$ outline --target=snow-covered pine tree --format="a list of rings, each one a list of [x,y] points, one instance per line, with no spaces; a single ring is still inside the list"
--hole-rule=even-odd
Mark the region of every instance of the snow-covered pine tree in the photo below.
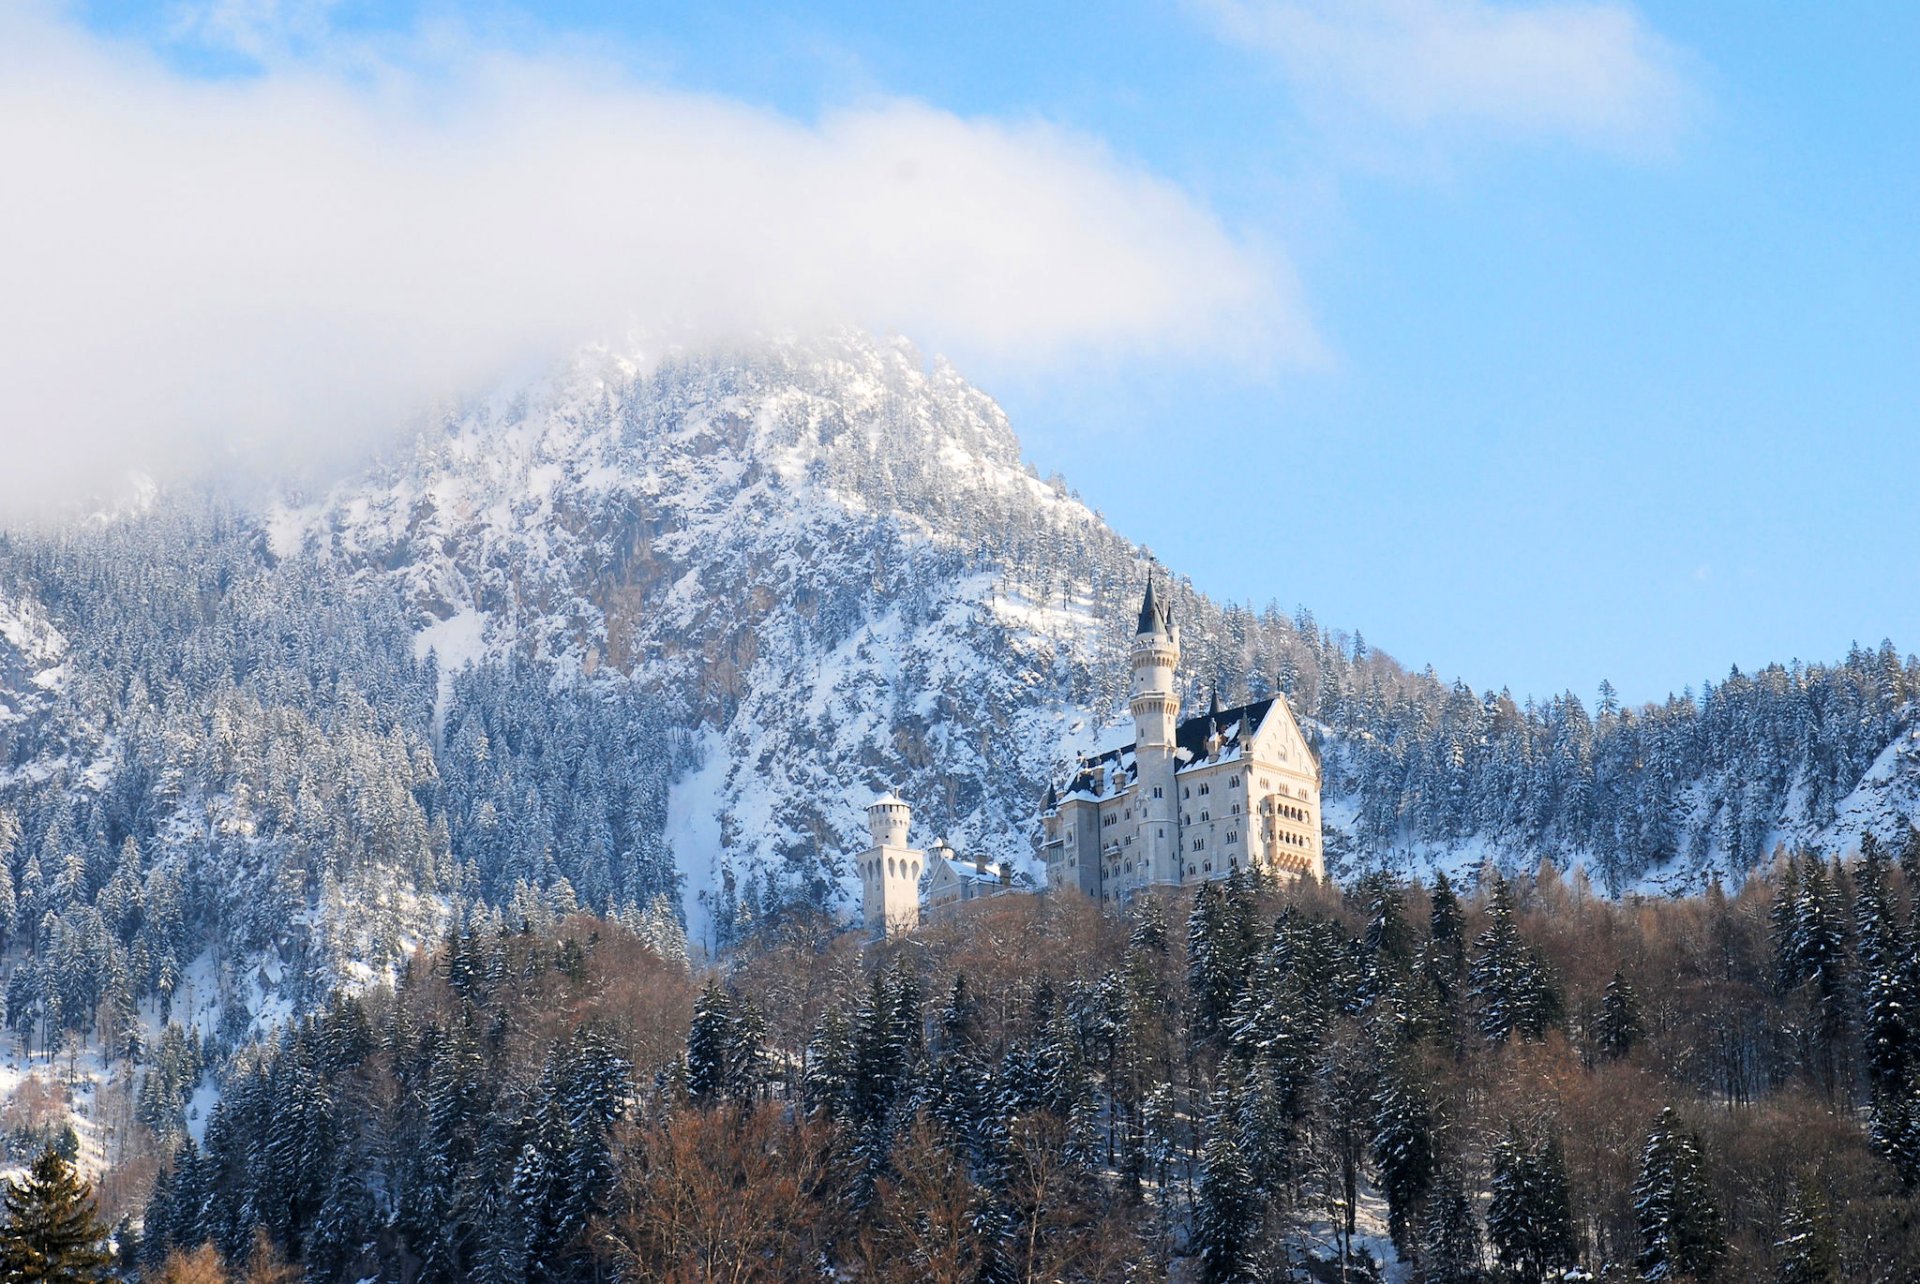
[[[1232,1103],[1223,1095],[1215,1099],[1206,1124],[1207,1138],[1202,1152],[1192,1241],[1201,1261],[1201,1279],[1207,1284],[1248,1284],[1257,1278],[1261,1211],[1252,1176],[1236,1139]]]
[[[1640,1173],[1632,1190],[1642,1246],[1637,1262],[1641,1277],[1652,1284],[1709,1277],[1726,1252],[1719,1213],[1707,1184],[1702,1152],[1697,1137],[1684,1126],[1673,1107],[1665,1107],[1653,1127],[1644,1146]]]
[[[1434,1158],[1434,1124],[1432,1107],[1415,1071],[1404,1056],[1393,1057],[1380,1069],[1374,1089],[1374,1113],[1369,1144],[1380,1187],[1388,1202],[1390,1234],[1396,1247],[1406,1254],[1414,1248],[1414,1231],[1431,1182]]]
[[[1423,1221],[1417,1257],[1419,1284],[1480,1284],[1485,1276],[1483,1246],[1472,1202],[1458,1173],[1447,1169],[1436,1178]]]
[[[1595,1047],[1603,1058],[1616,1059],[1626,1056],[1643,1035],[1643,1028],[1638,995],[1633,987],[1617,969],[1604,989],[1600,1010],[1593,1034]]]
[[[92,1188],[53,1147],[42,1151],[21,1177],[6,1181],[4,1192],[5,1224],[0,1229],[0,1275],[10,1281],[43,1281],[47,1284],[81,1284],[106,1280],[112,1258],[105,1247],[109,1229],[100,1223]]]
[[[1911,1058],[1913,1013],[1907,1009],[1910,998],[1910,946],[1893,907],[1887,856],[1871,832],[1862,835],[1860,860],[1855,879],[1854,927],[1862,990],[1862,1040],[1875,1136],[1887,1132],[1882,1116],[1889,1106],[1904,1101]]]
[[[1488,1042],[1499,1043],[1514,1035],[1537,1040],[1558,1017],[1559,1003],[1540,962],[1520,937],[1510,886],[1498,870],[1491,870],[1488,891],[1487,926],[1475,942],[1471,968],[1471,992],[1478,1007],[1480,1032]]]
[[[1804,1179],[1794,1185],[1783,1213],[1775,1250],[1778,1258],[1774,1284],[1838,1284],[1839,1277],[1833,1231],[1826,1202],[1809,1180]]]
[[[1557,1136],[1545,1126],[1522,1127],[1514,1125],[1492,1147],[1491,1195],[1486,1216],[1488,1238],[1499,1260],[1521,1284],[1537,1284],[1576,1262],[1577,1244],[1564,1159]]]

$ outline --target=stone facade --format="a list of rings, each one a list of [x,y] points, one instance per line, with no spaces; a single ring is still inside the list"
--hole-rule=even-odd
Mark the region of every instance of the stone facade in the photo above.
[[[1321,766],[1281,694],[1226,710],[1214,703],[1205,714],[1181,721],[1175,678],[1180,658],[1179,632],[1148,582],[1132,650],[1131,710],[1136,730],[1134,743],[1082,760],[1063,791],[1050,788],[1043,809],[1043,851],[1051,888],[1074,888],[1107,904],[1123,903],[1144,887],[1196,884],[1242,868],[1280,877],[1324,876],[1320,803]]]
[[[990,866],[983,858],[964,858],[938,838],[925,851],[907,846],[912,810],[903,800],[889,793],[868,806],[871,846],[854,858],[862,881],[862,925],[875,936],[891,937],[916,930],[924,915],[929,918],[945,917],[970,901],[1017,892],[1009,865]]]
[[[875,800],[867,809],[871,846],[855,858],[862,880],[864,926],[875,934],[887,936],[913,931],[920,922],[919,886],[925,865],[925,853],[907,846],[911,814],[908,803],[889,793]]]

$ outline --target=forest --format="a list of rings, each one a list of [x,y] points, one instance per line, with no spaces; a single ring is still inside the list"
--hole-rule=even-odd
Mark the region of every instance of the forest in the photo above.
[[[102,1191],[122,1270],[155,1280],[225,1279],[223,1263],[295,1263],[310,1280],[742,1281],[835,1278],[881,1281],[1368,1280],[1909,1280],[1919,1277],[1920,1014],[1920,831],[1892,852],[1868,836],[1851,860],[1785,852],[1762,877],[1688,898],[1608,900],[1544,863],[1534,875],[1412,882],[1377,873],[1345,887],[1235,878],[1142,899],[1120,916],[1065,896],[1006,897],[882,945],[804,912],[766,918],[716,967],[694,970],[614,921],[583,913],[516,922],[482,909],[408,960],[397,984],[346,997],[233,1060],[199,1141],[179,1110],[153,1120],[147,1177]]]

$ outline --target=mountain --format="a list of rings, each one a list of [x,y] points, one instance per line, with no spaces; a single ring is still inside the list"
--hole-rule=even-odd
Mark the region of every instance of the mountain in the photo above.
[[[457,915],[523,917],[583,903],[718,947],[791,903],[847,907],[866,800],[889,787],[916,805],[916,832],[1030,866],[1032,816],[1042,791],[1081,752],[1123,737],[1126,635],[1150,559],[1059,482],[1036,477],[999,407],[950,367],[898,341],[846,334],[640,356],[593,350],[549,378],[467,406],[388,459],[322,494],[252,506],[176,492],[109,519],[0,538],[0,807],[17,818],[0,906],[10,945],[8,1020],[54,1039],[181,1001],[203,1029],[233,1039],[319,997],[339,978],[378,975]],[[1167,586],[1185,637],[1189,704],[1218,676],[1227,700],[1286,691],[1324,756],[1330,864],[1578,864],[1613,892],[1737,877],[1781,842],[1845,846],[1867,827],[1892,837],[1920,813],[1919,663],[1885,645],[1828,665],[1776,666],[1638,710],[1561,695],[1533,702],[1441,682],[1299,612],[1216,604],[1175,574]]]

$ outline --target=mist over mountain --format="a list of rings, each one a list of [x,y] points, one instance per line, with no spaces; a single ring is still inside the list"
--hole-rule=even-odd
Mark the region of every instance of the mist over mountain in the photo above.
[[[1067,488],[1024,465],[1012,426],[987,394],[903,342],[850,333],[646,355],[590,351],[547,380],[475,403],[414,444],[328,491],[255,508],[167,491],[140,510],[0,540],[1,921],[9,932],[8,1021],[45,1039],[109,1034],[158,1003],[232,1039],[314,1001],[340,979],[380,975],[456,917],[593,908],[718,949],[790,904],[846,909],[865,802],[890,787],[915,805],[917,838],[939,835],[1035,874],[1030,835],[1039,797],[1081,752],[1125,738],[1125,642],[1150,557]],[[1893,838],[1920,812],[1919,664],[1887,645],[1823,665],[1772,666],[1648,708],[1473,691],[1412,669],[1300,609],[1214,603],[1169,567],[1185,648],[1186,704],[1287,693],[1324,757],[1330,867],[1581,865],[1601,890],[1680,888],[1740,875],[1784,841],[1844,849],[1865,829]],[[1238,497],[1192,520],[1232,523]]]

